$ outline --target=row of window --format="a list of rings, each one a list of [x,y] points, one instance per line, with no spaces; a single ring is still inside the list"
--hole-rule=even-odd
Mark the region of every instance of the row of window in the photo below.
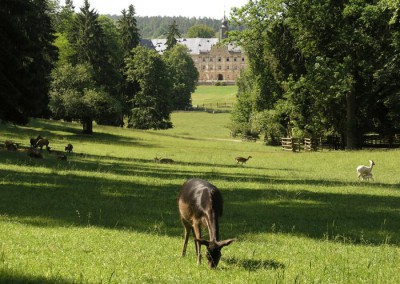
[[[208,77],[200,78],[200,81],[213,80],[224,80],[223,76],[220,74],[216,76],[215,75],[215,79],[213,75],[211,75]],[[228,80],[230,80],[231,79],[229,75],[230,74],[228,74],[225,79]],[[233,77],[232,79],[234,79]]]
[[[213,62],[213,57],[205,58],[207,57],[200,57],[200,60],[202,60],[202,62],[206,62],[208,58],[209,63],[210,62]],[[233,59],[234,62],[238,62],[240,59],[241,58],[235,57]],[[222,57],[218,57],[217,60],[218,62],[222,62]],[[230,57],[226,57],[226,62],[229,62],[230,61]],[[244,56],[243,58],[242,56],[241,61],[244,62],[245,60]]]
[[[202,68],[202,70],[214,70],[214,66],[210,65],[209,64],[208,69],[206,65],[203,65]],[[234,65],[233,68],[233,70],[238,70],[238,66],[236,65]],[[226,70],[230,70],[230,66],[228,65],[226,65],[225,68]],[[220,70],[222,70],[222,66],[220,65],[218,65],[217,69]]]

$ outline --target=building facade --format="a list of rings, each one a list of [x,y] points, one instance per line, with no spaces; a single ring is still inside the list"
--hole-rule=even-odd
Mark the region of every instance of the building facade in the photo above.
[[[188,49],[197,69],[199,73],[199,84],[214,84],[217,82],[222,82],[228,84],[234,84],[240,75],[241,70],[245,69],[247,65],[247,59],[244,53],[240,47],[230,43],[226,45],[221,43],[220,40],[226,37],[228,29],[227,20],[226,22],[225,16],[221,23],[220,38],[179,38],[177,43],[185,45]],[[142,40],[142,44],[155,49],[161,54],[166,50],[166,39]]]

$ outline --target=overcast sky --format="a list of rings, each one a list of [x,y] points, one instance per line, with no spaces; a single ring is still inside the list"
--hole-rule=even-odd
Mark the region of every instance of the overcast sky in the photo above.
[[[91,8],[95,8],[99,14],[112,14],[120,15],[122,10],[128,8],[130,4],[134,5],[137,16],[172,16],[199,17],[208,17],[216,19],[222,19],[225,11],[228,18],[232,6],[233,7],[241,7],[249,1],[247,0],[169,0],[89,0]],[[83,4],[84,0],[72,0],[77,11]],[[63,0],[59,0],[60,4],[64,5],[65,1]]]

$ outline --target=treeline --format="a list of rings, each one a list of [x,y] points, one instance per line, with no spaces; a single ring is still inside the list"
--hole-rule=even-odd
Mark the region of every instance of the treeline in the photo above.
[[[116,22],[105,16],[100,16],[87,0],[77,13],[72,0],[66,0],[62,7],[56,0],[5,0],[0,2],[0,38],[2,42],[0,49],[0,122],[27,123],[30,117],[44,117],[58,119],[82,121],[84,133],[91,133],[93,121],[101,124],[148,129],[152,128],[156,129],[172,127],[169,114],[176,109],[181,109],[191,105],[191,93],[195,90],[198,78],[198,73],[186,47],[176,44],[176,38],[180,36],[176,23],[170,23],[165,37],[169,38],[167,51],[160,55],[156,51],[139,45],[141,38],[137,24],[134,6],[131,5],[122,11],[122,15]]]
[[[182,36],[185,36],[187,32],[191,27],[199,25],[205,25],[213,29],[215,33],[218,33],[221,25],[221,19],[203,18],[199,18],[191,17],[191,18],[179,16],[180,17],[154,16],[149,17],[147,16],[144,17],[138,16],[136,18],[137,22],[137,26],[139,30],[141,37],[147,39],[162,38],[166,38],[166,34],[170,25],[175,21]],[[116,21],[120,18],[120,16],[114,15],[106,15]]]
[[[230,33],[230,39],[238,41],[246,51],[250,62],[249,67],[239,81],[238,102],[233,113],[232,133],[248,135],[257,135],[264,134],[269,143],[279,143],[280,137],[318,137],[332,135],[341,137],[349,149],[361,147],[363,140],[363,136],[368,133],[377,133],[389,140],[400,132],[400,15],[399,0],[355,1],[306,0],[292,1],[278,1],[261,0],[249,2],[231,17],[239,24],[247,26],[246,31]]]

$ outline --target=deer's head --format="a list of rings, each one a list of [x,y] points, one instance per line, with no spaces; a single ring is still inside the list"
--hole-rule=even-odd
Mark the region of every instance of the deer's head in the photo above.
[[[196,240],[202,245],[206,246],[207,250],[207,254],[206,254],[208,261],[209,267],[212,268],[216,268],[219,262],[222,255],[221,253],[221,249],[225,246],[226,246],[232,243],[236,239],[227,239],[229,240],[220,241],[216,241]]]

